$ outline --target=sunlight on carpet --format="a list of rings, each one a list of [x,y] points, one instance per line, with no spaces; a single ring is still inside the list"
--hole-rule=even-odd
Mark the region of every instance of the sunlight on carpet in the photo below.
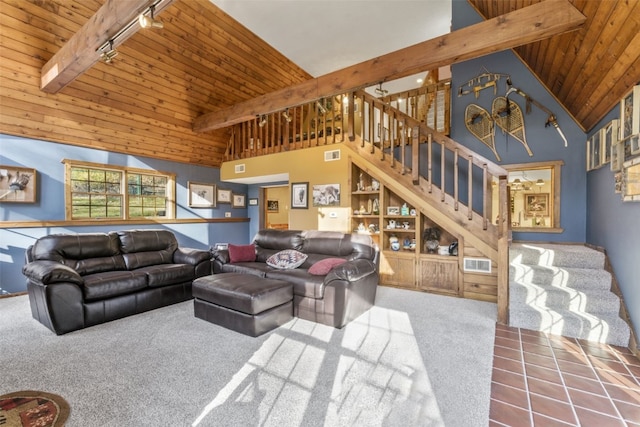
[[[331,389],[330,397],[326,403],[324,414],[317,414],[324,418],[324,425],[413,425],[444,425],[440,411],[407,313],[380,307],[375,307],[346,326],[342,342],[336,342],[335,328],[299,319],[295,319],[273,333],[201,412],[192,425],[209,424],[216,417],[215,408],[230,402],[239,405],[250,405],[259,407],[256,417],[259,425],[302,425],[310,402],[323,398],[317,390],[322,385]],[[324,377],[323,373],[336,373],[330,377]]]

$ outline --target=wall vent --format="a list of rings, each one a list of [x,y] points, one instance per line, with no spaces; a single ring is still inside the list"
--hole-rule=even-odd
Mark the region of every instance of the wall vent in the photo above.
[[[337,150],[332,150],[324,152],[324,158],[325,162],[332,161],[340,160],[340,151],[339,149]]]
[[[465,272],[491,273],[491,262],[489,259],[479,258],[470,258],[464,257],[464,266],[463,268]]]
[[[237,164],[239,165],[235,165],[235,172],[236,174],[240,173],[244,173],[245,171],[245,164]]]

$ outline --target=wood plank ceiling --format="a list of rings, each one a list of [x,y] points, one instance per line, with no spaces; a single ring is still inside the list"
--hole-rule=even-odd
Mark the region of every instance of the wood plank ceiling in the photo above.
[[[557,99],[576,120],[585,131],[590,131],[619,101],[632,86],[640,82],[640,0],[570,0],[572,4],[586,16],[587,21],[580,29],[513,49]],[[485,0],[468,0],[484,18],[490,18],[543,1],[539,0],[511,0],[507,1]]]
[[[205,166],[219,166],[229,137],[227,128],[205,133],[195,133],[191,126],[197,117],[306,81],[312,77],[207,0],[177,0],[157,17],[165,23],[163,29],[141,30],[117,48],[119,54],[111,64],[98,63],[55,95],[40,91],[40,72],[43,66],[104,4],[104,0],[0,0],[0,133],[15,135]],[[640,80],[638,25],[640,0],[610,1],[571,0],[588,18],[586,28],[515,50],[587,130],[615,105],[625,91]],[[540,0],[469,0],[488,18],[527,6]]]

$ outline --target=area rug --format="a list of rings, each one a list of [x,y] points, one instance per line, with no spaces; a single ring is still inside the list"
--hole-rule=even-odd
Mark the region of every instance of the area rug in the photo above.
[[[59,395],[38,391],[32,391],[29,390],[10,393],[0,396],[0,426],[5,427],[55,427],[64,426],[70,412],[70,408],[67,402]]]

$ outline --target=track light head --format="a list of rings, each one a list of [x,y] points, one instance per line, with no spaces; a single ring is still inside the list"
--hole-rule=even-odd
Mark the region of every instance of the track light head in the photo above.
[[[260,119],[259,123],[258,123],[261,128],[265,126],[267,122],[267,119],[264,115],[260,117]]]
[[[293,120],[292,119],[288,112],[288,108],[286,111],[282,112],[282,116],[284,117],[287,122],[288,123],[289,123]]]
[[[100,55],[100,59],[104,62],[108,64],[111,64],[113,60],[118,54],[117,50],[113,47],[113,41],[109,41],[109,50],[105,52],[104,52]]]
[[[316,104],[316,105],[318,109],[321,113],[322,114],[326,114],[327,110],[326,109],[320,102],[321,101],[317,101]]]
[[[163,22],[155,19],[154,14],[155,6],[151,6],[149,10],[150,17],[144,14],[144,13],[139,15],[138,21],[141,28],[156,28],[160,29],[163,28]]]

